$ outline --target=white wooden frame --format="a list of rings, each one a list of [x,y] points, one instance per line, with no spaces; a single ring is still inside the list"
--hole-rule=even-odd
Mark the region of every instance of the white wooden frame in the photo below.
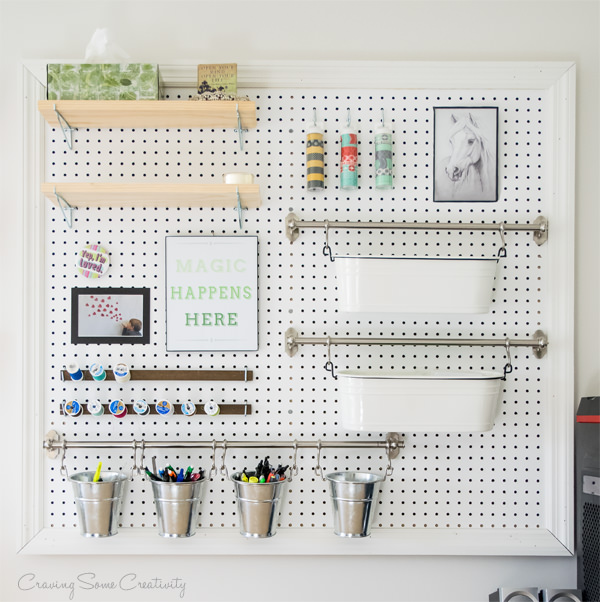
[[[361,545],[317,531],[285,528],[265,547],[243,539],[235,529],[221,529],[202,536],[204,546],[193,540],[178,541],[176,547],[166,544],[150,529],[124,529],[118,537],[99,541],[81,538],[75,530],[43,529],[43,466],[44,336],[45,314],[43,274],[45,241],[44,202],[40,189],[44,174],[44,122],[37,110],[37,100],[43,98],[46,62],[78,62],[67,60],[26,62],[23,69],[23,128],[24,154],[22,203],[24,286],[23,363],[29,367],[22,375],[22,474],[31,475],[21,483],[20,549],[23,554],[104,554],[251,555],[509,555],[568,556],[574,552],[573,521],[574,318],[574,218],[575,64],[564,62],[540,63],[324,62],[256,62],[238,65],[238,87],[291,88],[402,89],[539,89],[549,93],[553,118],[552,199],[551,244],[548,249],[549,263],[559,283],[549,307],[552,330],[547,333],[553,349],[548,355],[551,372],[559,375],[547,411],[545,440],[554,442],[543,450],[547,476],[543,502],[547,518],[545,529],[379,529]],[[161,65],[162,82],[169,87],[195,87],[196,65],[181,61],[176,65]]]

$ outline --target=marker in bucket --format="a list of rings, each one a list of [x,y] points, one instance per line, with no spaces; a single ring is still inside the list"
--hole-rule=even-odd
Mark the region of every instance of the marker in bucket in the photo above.
[[[76,362],[72,362],[67,365],[67,371],[70,376],[72,381],[78,381],[83,380],[83,373]]]
[[[95,381],[104,381],[106,378],[106,373],[102,365],[98,363],[93,363],[90,368],[90,373]]]
[[[87,407],[90,414],[96,417],[102,416],[104,413],[104,408],[102,404],[99,400],[96,400],[88,402]]]
[[[156,408],[159,415],[166,416],[173,414],[174,410],[173,404],[166,400],[161,400],[156,404]]]
[[[117,382],[126,382],[130,380],[131,374],[127,365],[123,363],[118,363],[113,370],[114,377]]]
[[[220,413],[220,409],[218,404],[213,401],[209,401],[211,402],[206,402],[204,405],[204,410],[207,415],[212,416],[216,416]]]
[[[181,408],[182,413],[187,416],[191,416],[195,414],[196,412],[196,406],[193,402],[189,401],[188,402],[182,403]]]
[[[64,414],[71,417],[75,417],[80,415],[82,411],[82,407],[80,403],[76,401],[69,401],[64,404]]]
[[[109,405],[109,411],[117,418],[122,418],[127,415],[127,408],[122,400],[113,400]]]
[[[95,474],[93,478],[93,482],[97,482],[100,481],[100,476],[101,472],[102,462],[100,461],[97,467]]]
[[[136,414],[143,416],[149,414],[150,410],[149,404],[143,399],[138,399],[133,404],[133,408]]]

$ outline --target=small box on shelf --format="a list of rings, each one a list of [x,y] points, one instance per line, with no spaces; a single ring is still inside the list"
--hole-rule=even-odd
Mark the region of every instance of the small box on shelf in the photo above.
[[[159,100],[159,72],[157,64],[141,63],[106,64],[102,63],[94,64],[66,64],[56,63],[47,65],[47,100]]]

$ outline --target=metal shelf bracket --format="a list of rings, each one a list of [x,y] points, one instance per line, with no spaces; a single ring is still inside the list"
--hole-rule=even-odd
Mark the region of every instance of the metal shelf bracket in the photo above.
[[[53,109],[56,114],[58,122],[68,147],[71,151],[73,148],[73,140],[72,135],[73,131],[77,131],[78,127],[72,127],[68,122],[56,108],[56,104],[54,104]]]

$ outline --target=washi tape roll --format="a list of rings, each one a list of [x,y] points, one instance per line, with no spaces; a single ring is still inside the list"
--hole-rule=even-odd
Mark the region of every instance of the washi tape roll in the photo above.
[[[106,274],[110,265],[109,253],[102,247],[98,245],[88,245],[80,251],[77,257],[77,267],[80,274],[87,278],[98,278]]]
[[[193,402],[189,401],[188,402],[182,403],[181,408],[182,414],[186,415],[187,416],[191,416],[195,414],[196,412],[196,406]]]
[[[220,413],[220,409],[218,404],[213,401],[209,401],[211,402],[206,402],[204,405],[204,410],[207,415],[211,416],[215,416],[219,414]]]
[[[149,414],[150,410],[149,404],[143,399],[138,399],[133,404],[133,408],[136,414],[143,416]]]
[[[159,415],[166,416],[173,414],[174,410],[174,406],[169,401],[165,400],[161,400],[156,404],[156,408]]]
[[[375,130],[375,176],[376,188],[382,190],[388,190],[393,188],[392,157],[393,152],[392,137],[392,131],[383,124]]]
[[[348,126],[341,131],[341,146],[340,169],[340,188],[344,190],[356,190],[358,186],[358,148],[357,131]]]
[[[102,416],[104,413],[104,408],[102,404],[99,400],[95,400],[87,402],[87,408],[90,414],[96,417]]]
[[[67,401],[64,405],[64,414],[71,417],[75,417],[80,415],[82,411],[82,407],[80,403],[76,401]]]
[[[95,381],[104,381],[106,378],[106,373],[102,365],[98,363],[93,363],[90,368],[90,373]]]
[[[118,418],[122,418],[127,415],[127,408],[125,404],[122,400],[112,400],[109,405],[109,410],[114,417]]]
[[[118,363],[113,370],[114,377],[117,382],[126,382],[130,380],[131,374],[127,365],[123,363]]]
[[[324,190],[324,131],[316,122],[307,128],[306,153],[307,189],[314,192]]]
[[[67,371],[70,376],[72,381],[79,381],[83,379],[83,373],[80,369],[79,366],[76,362],[72,362],[67,365]]]

